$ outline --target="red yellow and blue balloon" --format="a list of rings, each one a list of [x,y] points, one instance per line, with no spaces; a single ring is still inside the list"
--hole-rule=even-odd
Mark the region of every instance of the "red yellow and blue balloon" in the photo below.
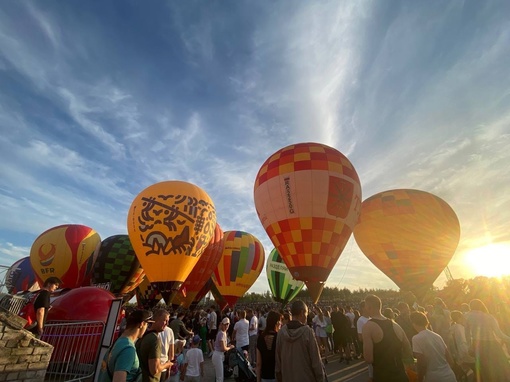
[[[99,234],[91,228],[83,225],[66,224],[48,229],[37,238],[32,245],[30,255],[30,261],[40,286],[49,277],[58,277],[62,282],[64,288],[73,288],[90,285],[90,280],[98,249],[101,242]]]
[[[253,235],[249,233],[241,231],[225,231],[223,239],[223,249],[222,256],[214,273],[213,281],[218,291],[225,300],[230,306],[234,306],[237,300],[248,291],[259,276],[264,265],[265,256],[263,247],[259,240]]]

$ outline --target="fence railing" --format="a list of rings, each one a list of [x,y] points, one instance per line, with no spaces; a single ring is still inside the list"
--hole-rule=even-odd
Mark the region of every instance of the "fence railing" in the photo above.
[[[71,381],[84,381],[93,378],[105,324],[99,321],[95,322],[67,322],[49,322],[45,325],[44,332],[40,339],[54,346],[53,352],[47,369],[46,380],[58,382]]]
[[[22,308],[30,301],[30,297],[33,294],[28,294],[25,296],[15,296],[8,294],[0,293],[0,308],[6,311],[8,311],[16,315],[18,315]]]

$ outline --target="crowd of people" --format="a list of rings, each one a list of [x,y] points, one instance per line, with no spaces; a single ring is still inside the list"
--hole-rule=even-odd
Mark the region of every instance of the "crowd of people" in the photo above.
[[[363,359],[369,366],[369,380],[375,382],[389,381],[454,382],[471,373],[475,382],[510,381],[510,368],[506,346],[510,341],[510,337],[503,333],[495,317],[489,313],[483,301],[476,299],[451,311],[440,298],[425,307],[400,302],[386,307],[376,295],[368,295],[359,304],[308,305],[300,299],[282,309],[270,304],[259,306],[239,306],[221,311],[215,305],[191,311],[178,310],[174,312],[160,308],[153,310],[135,310],[126,316],[122,334],[109,351],[103,363],[100,382],[139,381],[145,382],[168,381],[200,381],[204,374],[204,360],[210,356],[217,382],[224,381],[225,354],[235,348],[251,363],[258,382],[281,381],[326,381],[325,366],[335,353],[340,355],[340,362],[348,363],[355,359]]]

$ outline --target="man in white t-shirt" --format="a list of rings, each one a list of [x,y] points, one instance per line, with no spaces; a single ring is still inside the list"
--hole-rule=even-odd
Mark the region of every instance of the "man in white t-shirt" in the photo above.
[[[199,382],[204,376],[204,360],[202,351],[198,347],[201,341],[201,336],[195,335],[192,340],[190,349],[186,353],[183,365],[182,375],[184,375],[184,382]]]
[[[237,349],[245,350],[249,350],[249,323],[246,319],[246,311],[243,310],[238,312],[239,320],[235,323],[233,333],[233,340],[235,343]]]
[[[258,319],[256,314],[257,312],[251,309],[247,309],[247,315],[249,318],[249,332],[248,330],[249,338],[249,353],[250,361],[254,367],[256,363],[256,349],[258,333]]]
[[[175,342],[173,330],[166,325],[162,332],[158,332],[158,336],[161,342],[161,363],[163,364],[170,360],[170,361],[174,359],[174,346]],[[165,381],[168,376],[168,370],[161,373],[160,381]]]

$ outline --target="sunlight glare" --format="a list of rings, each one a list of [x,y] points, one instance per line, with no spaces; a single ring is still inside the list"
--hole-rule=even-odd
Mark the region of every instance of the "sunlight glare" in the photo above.
[[[468,251],[465,255],[465,260],[474,272],[476,275],[490,277],[500,277],[504,275],[510,274],[510,242],[504,242],[500,243],[494,243]]]

